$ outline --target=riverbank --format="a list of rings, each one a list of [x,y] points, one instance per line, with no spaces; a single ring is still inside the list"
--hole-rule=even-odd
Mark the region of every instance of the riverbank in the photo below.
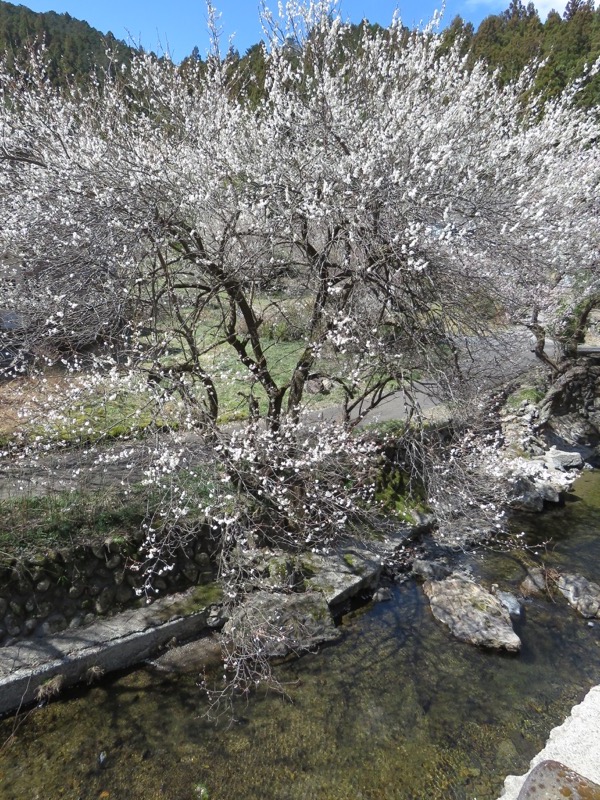
[[[498,655],[455,641],[432,616],[418,581],[408,580],[390,587],[392,598],[342,616],[338,642],[275,669],[289,699],[259,690],[247,701],[240,697],[231,708],[236,722],[206,720],[209,703],[198,682],[203,673],[198,662],[188,661],[189,672],[151,668],[109,676],[97,683],[65,692],[59,700],[0,723],[0,794],[7,800],[30,800],[35,797],[92,798],[109,791],[110,797],[146,800],[167,796],[172,800],[195,800],[195,786],[204,785],[213,800],[346,800],[350,797],[431,800],[492,800],[500,795],[506,774],[522,774],[554,728],[600,679],[597,660],[600,626],[591,627],[563,602],[535,596],[525,601],[523,618],[515,625],[524,645],[519,655]],[[600,475],[586,471],[562,508],[518,520],[529,546],[538,550],[549,568],[586,572],[590,579],[600,581]],[[515,592],[526,573],[516,554],[487,551],[470,553],[466,564],[475,579],[489,585],[494,581]],[[209,666],[203,676],[218,688],[221,673]],[[552,547],[542,547],[551,537]]]

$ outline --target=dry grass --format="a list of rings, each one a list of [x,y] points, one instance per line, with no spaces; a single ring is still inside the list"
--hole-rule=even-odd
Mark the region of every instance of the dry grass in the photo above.
[[[40,375],[17,378],[4,382],[0,382],[0,435],[6,436],[29,427],[37,426],[48,417],[48,402],[51,397],[66,394],[73,385],[74,378],[63,373],[49,372]]]

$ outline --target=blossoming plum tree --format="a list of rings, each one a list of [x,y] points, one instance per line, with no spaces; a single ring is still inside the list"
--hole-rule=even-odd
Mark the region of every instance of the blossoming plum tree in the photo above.
[[[477,385],[463,379],[461,337],[485,337],[490,344],[499,325],[519,320],[559,334],[571,307],[592,306],[598,298],[599,127],[597,114],[572,104],[577,85],[540,108],[533,93],[534,69],[502,88],[481,64],[468,69],[459,43],[441,53],[434,27],[409,33],[396,17],[387,29],[362,29],[358,44],[331,1],[289,2],[282,20],[265,11],[265,91],[258,104],[233,93],[216,45],[206,69],[141,55],[112,79],[57,92],[46,79],[39,55],[21,74],[0,73],[0,162],[2,306],[23,318],[15,349],[15,331],[0,331],[9,369],[22,368],[24,351],[43,369],[62,362],[72,378],[61,399],[47,393],[45,422],[72,429],[80,441],[94,441],[78,414],[103,391],[108,403],[124,393],[136,396],[161,431],[205,430],[212,437],[218,477],[228,488],[201,502],[181,482],[177,444],[163,434],[157,443],[146,481],[165,492],[158,530],[181,533],[184,518],[197,506],[220,524],[229,548],[247,543],[258,530],[296,547],[332,542],[358,517],[373,497],[377,448],[348,431],[392,393],[403,390],[410,418],[419,416],[414,382],[425,376],[448,398],[477,394]],[[343,411],[336,427],[302,421],[308,391],[331,391]],[[162,564],[165,540],[153,530],[148,540],[149,561]],[[250,422],[225,436],[217,433],[232,411]]]

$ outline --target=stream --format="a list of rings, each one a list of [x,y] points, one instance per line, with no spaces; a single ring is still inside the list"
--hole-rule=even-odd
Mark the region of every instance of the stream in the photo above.
[[[431,615],[421,588],[411,580],[393,588],[393,600],[371,605],[343,619],[343,640],[277,669],[279,677],[287,685],[289,698],[261,692],[235,707],[236,722],[216,724],[205,719],[206,701],[193,676],[164,676],[142,669],[107,678],[95,686],[76,689],[46,706],[0,722],[0,797],[4,800],[155,800],[356,800],[493,800],[500,795],[505,775],[525,773],[531,758],[542,748],[549,733],[600,679],[600,620],[593,624],[575,615],[563,600],[527,599],[523,619],[514,626],[524,645],[519,656],[492,654],[453,640]],[[562,571],[579,572],[600,583],[600,472],[585,472],[562,508],[514,522],[527,544],[539,547],[539,560]],[[498,553],[485,550],[468,556],[472,571],[487,585],[493,582],[515,592],[525,574],[518,552]]]

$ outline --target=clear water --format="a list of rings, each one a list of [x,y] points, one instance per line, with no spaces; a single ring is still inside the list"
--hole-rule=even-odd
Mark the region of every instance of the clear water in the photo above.
[[[204,796],[219,800],[488,800],[499,796],[506,773],[522,773],[554,727],[595,683],[600,683],[600,622],[591,627],[560,601],[535,600],[527,603],[524,620],[517,628],[524,644],[520,656],[491,654],[452,640],[431,616],[419,586],[411,583],[395,588],[393,601],[372,606],[346,620],[343,641],[280,669],[280,678],[289,682],[290,701],[262,694],[236,709],[239,723],[218,728],[204,719],[205,702],[192,676],[165,679],[141,670],[104,681],[18,719],[0,722],[0,797],[4,800],[28,800],[66,798],[129,800],[192,800]],[[543,556],[546,562],[600,581],[600,474],[587,474],[578,482],[576,495],[561,509],[531,519],[528,534],[530,542],[554,541]],[[525,573],[518,554],[485,554],[472,556],[472,567],[485,579],[516,590]]]

